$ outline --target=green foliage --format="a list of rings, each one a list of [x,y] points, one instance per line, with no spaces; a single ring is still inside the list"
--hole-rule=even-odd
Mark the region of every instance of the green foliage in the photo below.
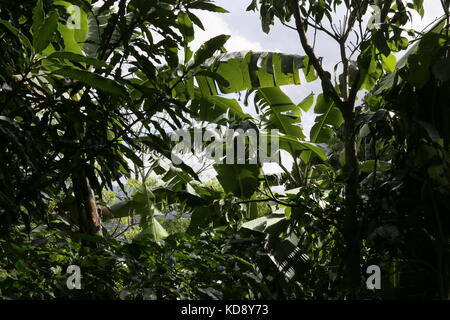
[[[199,236],[194,238],[181,234],[172,235],[159,245],[152,242],[144,241],[122,244],[112,239],[107,238],[101,241],[102,247],[98,249],[84,249],[79,242],[70,240],[59,233],[42,230],[33,234],[31,242],[19,237],[8,241],[0,240],[0,253],[5,257],[0,264],[0,281],[2,288],[2,298],[11,299],[80,299],[176,299],[227,299],[231,298],[250,299],[272,297],[266,281],[249,260],[252,252],[247,250],[249,245],[256,248],[255,243],[249,238],[240,237],[225,230]],[[82,290],[68,290],[65,283],[67,278],[66,270],[69,265],[79,265],[82,273]]]
[[[260,110],[264,112],[263,115],[267,124],[267,129],[278,129],[282,133],[290,137],[304,139],[305,137],[299,124],[301,121],[300,109],[290,100],[288,96],[283,93],[277,86],[273,88],[265,88],[258,90],[255,96],[255,104]]]
[[[218,174],[217,178],[223,187],[225,192],[231,193],[237,197],[245,199],[250,198],[257,189],[259,185],[258,178],[260,170],[258,165],[254,164],[244,164],[246,165],[234,164],[229,165],[227,164],[216,164],[215,168]]]
[[[419,38],[411,39],[415,32],[404,29],[410,18],[409,9],[424,15],[423,1],[384,1],[381,10],[381,25],[359,34],[365,16],[372,13],[369,1],[322,1],[252,0],[247,10],[260,11],[262,31],[268,33],[277,18],[284,24],[295,21],[300,38],[309,29],[335,23],[336,13],[345,8],[347,15],[337,40],[343,44],[344,55],[334,80],[322,67],[326,66],[302,43],[307,56],[268,52],[226,52],[224,46],[230,36],[222,34],[205,42],[195,53],[189,47],[195,37],[194,25],[204,28],[194,9],[223,13],[227,11],[206,0],[128,1],[75,1],[81,8],[80,28],[71,28],[70,6],[74,1],[40,1],[0,5],[0,233],[0,286],[3,299],[346,299],[448,298],[450,220],[447,214],[450,185],[449,36],[448,19],[441,19]],[[207,184],[186,158],[173,161],[175,145],[169,133],[190,127],[189,134],[208,129],[252,128],[268,139],[277,128],[280,147],[292,157],[292,169],[281,165],[282,175],[265,175],[260,164],[238,164],[235,159],[208,167],[218,175]],[[279,87],[286,85],[300,85],[301,71],[308,83],[319,78],[324,92],[309,94],[297,105]],[[383,277],[382,291],[365,291],[362,267],[373,264],[381,265]],[[81,266],[83,290],[69,290],[66,285],[68,265]],[[257,116],[244,113],[239,100],[221,95],[247,91],[245,104],[253,93]],[[316,117],[308,142],[302,128],[302,113],[313,108]],[[347,274],[352,248],[356,248],[356,289],[349,286]],[[359,35],[353,53],[346,58],[345,45],[352,30]],[[103,235],[86,227],[84,221],[95,216],[96,210]],[[393,54],[410,48],[398,62]]]
[[[72,80],[79,81],[87,85],[101,90],[108,93],[116,95],[127,95],[127,92],[124,87],[123,87],[113,80],[102,77],[87,71],[79,70],[74,69],[66,67],[52,72],[54,74],[63,76]]]
[[[261,88],[270,88],[292,84],[300,84],[299,68],[307,75],[314,73],[314,70],[307,68],[307,59],[301,56],[267,52],[254,52],[250,51],[246,53],[238,52],[224,53],[206,60],[202,67],[216,73],[226,80],[226,84],[221,83],[221,81],[210,81],[205,83],[199,82],[199,87],[203,95],[217,95],[217,86],[222,93],[232,93],[247,90]],[[225,38],[217,38],[209,40],[213,41],[206,46],[212,49],[218,48],[213,44],[222,44],[223,41],[217,42]],[[200,48],[199,50],[203,57],[204,48]],[[196,65],[201,64],[196,61]]]
[[[45,18],[41,25],[35,30],[37,32],[33,36],[33,45],[37,53],[41,52],[49,45],[54,34],[56,32],[58,15],[54,10],[49,16]],[[42,19],[40,16],[38,19]]]

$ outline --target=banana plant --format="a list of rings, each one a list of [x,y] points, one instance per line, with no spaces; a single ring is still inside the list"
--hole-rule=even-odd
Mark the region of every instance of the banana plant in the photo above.
[[[305,137],[300,126],[301,118],[301,109],[293,103],[282,91],[279,87],[285,85],[301,85],[301,77],[311,82],[318,77],[309,63],[309,57],[270,52],[231,52],[214,55],[215,52],[221,48],[228,38],[223,35],[207,41],[194,56],[193,60],[188,65],[197,67],[198,71],[194,72],[197,86],[196,87],[194,81],[185,81],[180,83],[177,92],[193,99],[191,107],[201,120],[214,121],[221,113],[234,115],[232,120],[253,120],[247,115],[242,113],[238,103],[233,99],[224,98],[219,95],[239,92],[247,90],[251,91],[256,90],[255,97],[255,105],[262,109],[265,129],[278,129],[282,134],[281,147],[288,150],[296,160],[300,150],[313,148],[319,153],[324,153],[320,146],[301,144]],[[207,60],[202,62],[198,61],[200,57]],[[297,168],[297,176],[299,172]]]
[[[317,141],[317,139],[313,139],[309,142],[304,142],[305,136],[301,127],[301,112],[307,110],[304,105],[311,100],[311,95],[306,98],[299,105],[295,105],[287,95],[278,87],[273,88],[263,88],[256,90],[255,99],[255,106],[262,111],[262,124],[265,129],[277,129],[283,135],[279,137],[280,141],[280,147],[290,153],[293,159],[295,164],[293,168],[295,173],[297,183],[300,184],[302,180],[298,158],[305,153],[309,155],[313,154],[318,156],[320,160],[326,161],[326,149],[315,142],[326,142],[324,141]]]
[[[158,221],[155,216],[160,213],[154,203],[155,196],[153,194],[148,188],[145,183],[142,183],[139,189],[130,199],[118,202],[108,208],[110,215],[104,216],[104,220],[117,219],[134,216],[140,216],[140,226],[142,230],[139,234],[135,236],[134,240],[142,240],[149,239],[153,241],[158,241],[168,236],[167,232]]]

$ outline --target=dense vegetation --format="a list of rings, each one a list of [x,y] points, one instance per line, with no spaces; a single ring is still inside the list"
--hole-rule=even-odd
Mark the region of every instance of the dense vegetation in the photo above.
[[[209,0],[37,0],[0,2],[0,296],[4,299],[377,299],[449,299],[450,171],[450,17],[448,0],[436,1],[443,13],[426,31],[409,29],[413,9],[423,16],[423,0],[252,0],[247,10],[260,12],[262,28],[268,34],[275,20],[297,32],[301,55],[266,52],[226,52],[227,34],[212,38],[193,53],[194,25],[203,28],[197,10],[227,13]],[[170,134],[182,128],[192,136],[212,128],[254,129],[270,138],[277,131],[283,156],[292,159],[292,167],[281,166],[283,175],[265,175],[261,163],[219,164],[201,158],[202,167],[194,169],[189,157],[207,152],[213,142],[205,141],[196,149],[178,150]],[[316,33],[325,33],[339,47],[340,61],[334,70],[326,70],[314,47]],[[309,95],[297,105],[281,90],[284,85],[303,85],[303,81],[320,82],[323,92]],[[78,265],[82,271],[81,290],[70,290],[66,285],[68,265]],[[377,264],[381,270],[381,289],[366,289],[366,267]],[[308,139],[302,130],[302,114],[312,108],[317,116]],[[366,23],[376,4],[379,8],[376,27]],[[245,113],[240,102],[255,105],[257,116]],[[214,170],[218,176],[208,181],[201,178],[204,170]],[[241,93],[242,102],[227,94]],[[224,142],[225,148],[234,147],[234,140]]]

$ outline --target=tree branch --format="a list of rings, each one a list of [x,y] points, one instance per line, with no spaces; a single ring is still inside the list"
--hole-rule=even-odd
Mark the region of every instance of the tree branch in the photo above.
[[[342,102],[341,98],[335,89],[332,83],[330,74],[323,69],[319,61],[312,48],[309,44],[307,39],[303,22],[300,12],[298,4],[296,0],[291,0],[290,3],[292,7],[294,15],[296,26],[297,32],[299,36],[301,44],[305,52],[316,71],[318,75],[322,82],[322,85],[324,89],[324,95],[328,95],[336,104],[336,105],[341,106]]]
[[[346,42],[345,40],[341,39],[339,42],[340,52],[341,56],[341,60],[343,67],[343,74],[342,93],[344,101],[347,101],[349,94],[349,88],[348,84],[349,78],[349,62],[347,58],[345,46]]]
[[[254,199],[238,201],[233,203],[233,205],[244,204],[248,203],[252,203],[257,202],[255,203],[262,202],[268,202],[272,201],[285,206],[290,207],[301,207],[303,206],[288,203],[274,198],[265,198],[263,199]]]

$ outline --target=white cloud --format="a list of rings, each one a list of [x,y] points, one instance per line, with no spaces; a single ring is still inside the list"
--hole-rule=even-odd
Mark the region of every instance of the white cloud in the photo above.
[[[280,51],[279,49],[273,48],[267,48],[257,41],[249,39],[233,31],[221,16],[223,14],[211,13],[206,13],[203,11],[197,11],[196,14],[202,22],[206,30],[202,30],[196,26],[195,32],[196,38],[191,44],[191,49],[196,50],[206,41],[214,37],[222,34],[231,35],[231,37],[225,45],[225,48],[229,51],[245,51],[249,50],[258,51]]]
[[[434,1],[424,1],[424,9],[425,13],[422,19],[419,14],[415,11],[411,9],[414,24],[411,25],[415,30],[421,31],[431,23],[437,18],[443,16],[444,12],[440,3],[441,2],[436,0]]]

